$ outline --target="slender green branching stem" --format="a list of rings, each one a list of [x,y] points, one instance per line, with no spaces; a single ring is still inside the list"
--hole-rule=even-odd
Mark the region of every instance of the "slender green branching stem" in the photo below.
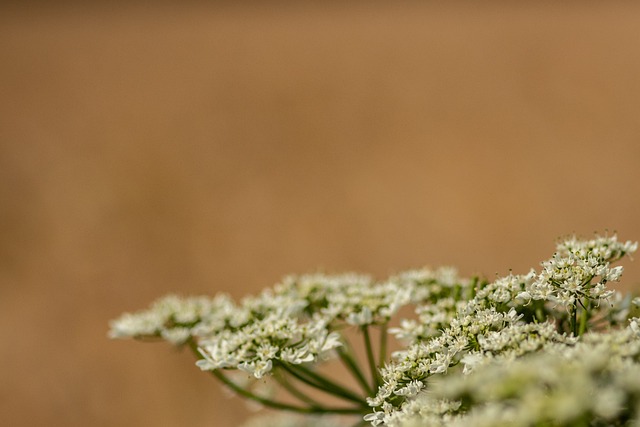
[[[227,376],[222,373],[220,369],[210,370],[211,374],[239,395],[250,400],[257,402],[265,406],[270,408],[300,413],[313,414],[311,413],[324,414],[362,414],[364,405],[361,403],[360,407],[345,408],[327,407],[318,404],[307,402],[308,406],[299,406],[276,401],[257,395],[231,381]],[[203,358],[198,349],[197,343],[192,338],[186,343],[198,360]]]
[[[278,365],[280,366],[294,377],[303,382],[311,386],[338,397],[355,402],[366,407],[366,401],[360,396],[340,385],[312,371],[304,366],[282,363]]]
[[[322,405],[292,385],[283,373],[279,372],[275,374],[274,373],[274,377],[279,384],[290,394],[295,397],[302,402],[307,404],[312,407],[322,407]]]
[[[377,369],[369,332],[368,325],[363,325],[361,328],[363,334],[365,345],[366,352],[370,370],[372,380],[373,388],[377,390],[381,383],[379,375],[378,369]]]
[[[305,375],[322,385],[338,390],[342,392],[346,395],[351,396],[355,401],[364,402],[364,400],[361,396],[356,393],[337,383],[329,379],[324,376],[317,373],[307,367],[303,365],[291,365],[296,369],[297,369]]]
[[[543,311],[543,304],[541,304],[537,302],[535,302],[536,306],[535,311],[536,319],[538,322],[542,322],[544,321],[546,317]]]
[[[367,396],[373,395],[373,391],[367,381],[364,375],[358,366],[354,356],[352,354],[349,347],[345,346],[346,347],[340,347],[336,350],[340,358],[343,363],[358,382]]]
[[[573,303],[575,304],[570,308],[570,328],[573,336],[577,336],[578,335],[577,316],[577,304]]]
[[[320,390],[326,393],[331,394],[338,397],[344,398],[344,396],[336,390],[328,387],[306,376],[291,365],[282,363],[281,366],[282,369],[302,383]]]
[[[588,325],[588,321],[590,316],[591,300],[587,300],[587,301],[586,305],[582,304],[584,308],[580,317],[580,322],[578,334],[580,336],[584,334],[587,330]]]
[[[199,350],[198,351],[198,346],[197,342],[192,338],[194,337],[190,337],[185,344],[186,345],[187,345],[194,355],[198,360],[203,359],[203,357]]]
[[[378,363],[378,367],[381,368],[385,365],[387,356],[387,350],[388,332],[387,328],[388,322],[381,325],[380,334],[380,342]]]
[[[478,290],[477,288],[479,284],[480,280],[478,276],[474,276],[471,280],[470,289],[470,295],[469,299],[473,299],[475,296]]]
[[[239,395],[259,403],[267,407],[288,411],[302,413],[322,413],[345,414],[358,414],[362,412],[362,408],[334,408],[319,406],[311,406],[303,407],[275,401],[257,395],[239,386],[229,379],[218,369],[211,371],[213,375]]]

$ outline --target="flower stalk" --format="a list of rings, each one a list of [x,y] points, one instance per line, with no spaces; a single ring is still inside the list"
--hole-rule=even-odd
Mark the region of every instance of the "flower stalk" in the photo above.
[[[363,335],[367,360],[369,366],[372,384],[373,384],[373,388],[377,389],[380,385],[381,382],[376,361],[374,354],[368,324],[361,327]]]
[[[364,375],[358,365],[352,353],[350,348],[339,348],[335,351],[337,351],[339,357],[345,366],[354,377],[361,387],[366,396],[370,396],[374,394],[374,390],[368,383]]]

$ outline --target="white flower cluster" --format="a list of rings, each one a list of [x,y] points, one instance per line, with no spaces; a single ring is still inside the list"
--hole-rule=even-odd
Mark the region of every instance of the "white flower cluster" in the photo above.
[[[572,344],[553,344],[546,349],[506,363],[495,360],[469,375],[460,374],[445,376],[433,381],[430,391],[421,393],[403,405],[402,409],[392,412],[385,417],[385,425],[392,427],[416,427],[426,425],[454,427],[476,426],[481,427],[525,427],[542,425],[552,427],[623,425],[640,426],[640,340],[637,320],[633,319],[628,328],[610,333],[591,333],[584,336],[582,341]]]
[[[453,319],[450,327],[444,330],[442,334],[429,340],[419,341],[407,349],[394,354],[394,361],[381,370],[384,383],[379,389],[376,397],[367,399],[370,406],[380,408],[365,418],[374,425],[387,424],[395,411],[405,403],[407,398],[417,395],[427,386],[427,379],[434,375],[446,373],[450,368],[462,362],[465,367],[465,372],[470,372],[479,365],[487,363],[486,359],[498,359],[511,360],[524,354],[538,350],[553,343],[562,342],[573,342],[572,338],[559,334],[551,323],[525,324],[520,321],[520,317],[513,308],[507,313],[498,312],[493,308],[481,310]]]
[[[416,427],[420,426],[439,427],[447,427],[460,417],[461,402],[456,400],[436,398],[429,392],[422,392],[404,403],[401,410],[389,411],[383,418],[385,426],[394,427]],[[374,413],[366,416],[375,423],[380,420],[373,417]]]
[[[261,378],[272,370],[274,363],[281,362],[298,365],[305,363],[313,362],[327,354],[331,350],[342,345],[337,332],[329,332],[325,323],[320,320],[301,323],[294,318],[284,316],[278,310],[261,319],[257,319],[236,331],[224,330],[212,337],[199,342],[199,351],[204,358],[195,363],[203,370],[213,370],[223,368],[239,369],[248,372],[257,378]]]
[[[374,407],[382,406],[384,402],[398,404],[405,399],[397,399],[399,391],[412,381],[417,380],[422,381],[433,374],[446,372],[450,366],[458,364],[464,353],[474,349],[479,351],[482,347],[479,341],[488,346],[492,339],[496,339],[494,332],[502,331],[507,326],[518,322],[522,317],[514,307],[508,307],[509,303],[515,300],[515,295],[533,280],[532,273],[525,276],[509,275],[490,284],[484,284],[471,299],[450,296],[418,307],[419,321],[401,321],[401,327],[390,330],[399,338],[410,338],[411,342],[407,349],[394,354],[393,362],[382,369],[383,384],[375,398],[369,399],[369,404]],[[496,307],[505,306],[509,311],[498,311]],[[384,417],[381,412],[378,417]]]
[[[568,309],[574,308],[579,304],[592,301],[599,305],[601,301],[607,301],[613,296],[614,291],[606,288],[606,282],[619,281],[623,270],[623,266],[611,267],[611,263],[616,261],[626,254],[635,252],[638,246],[637,242],[618,242],[616,235],[608,237],[598,237],[594,239],[585,241],[574,238],[568,239],[557,245],[557,251],[552,258],[542,263],[543,268],[533,284],[525,291],[517,296],[526,300],[543,300],[552,302]]]
[[[344,322],[348,324],[361,326],[386,324],[401,307],[426,301],[435,301],[457,292],[463,287],[455,269],[448,267],[435,270],[427,268],[408,271],[378,283],[368,276],[349,274],[331,276],[320,274],[287,277],[281,284],[275,285],[276,292],[289,295],[294,295],[308,302],[307,311],[321,314],[327,322]]]
[[[426,269],[375,284],[367,275],[347,274],[333,276],[320,274],[287,277],[282,282],[254,297],[246,297],[238,304],[224,294],[211,299],[206,297],[182,298],[172,295],[160,299],[147,310],[136,313],[126,313],[111,323],[111,338],[161,338],[179,346],[189,341],[198,345],[201,358],[196,364],[203,370],[228,369],[241,369],[259,378],[271,372],[277,363],[302,364],[316,362],[328,357],[332,350],[342,345],[339,333],[334,331],[342,324],[362,326],[385,324],[403,306],[415,300],[417,294],[425,298],[427,286],[438,287],[440,277],[451,287],[452,271],[444,268],[435,272]]]
[[[412,303],[416,305],[416,312],[419,319],[401,319],[399,328],[390,328],[389,332],[394,334],[396,338],[410,343],[438,335],[441,331],[447,327],[456,315],[457,311],[465,306],[472,295],[476,282],[459,278],[455,269],[451,267],[443,267],[434,271],[427,269],[409,271],[392,278],[391,280],[412,291]]]
[[[618,241],[615,235],[582,240],[573,237],[559,243],[552,258],[541,263],[541,270],[521,275],[509,274],[491,281],[459,278],[454,268],[410,270],[380,282],[358,274],[291,276],[260,294],[236,302],[227,296],[182,298],[172,295],[158,300],[148,310],[126,314],[111,322],[111,338],[162,339],[179,346],[188,345],[198,357],[197,366],[211,372],[234,392],[262,406],[312,415],[358,415],[373,426],[408,427],[423,425],[455,427],[470,426],[547,426],[551,427],[625,425],[640,427],[640,319],[628,317],[639,314],[640,300],[622,296],[606,285],[619,280],[623,270],[612,263],[637,250],[637,243]],[[308,366],[336,356],[362,390],[362,395],[340,381],[335,381]],[[254,384],[266,375],[298,401],[294,405],[278,399],[277,394],[258,393],[256,388],[221,372],[230,369],[239,371]],[[322,427],[336,419],[275,417],[255,421],[256,425],[275,426],[303,425]],[[361,369],[358,357],[341,332],[349,326],[363,334],[367,369]],[[305,392],[310,388],[344,400],[349,405],[327,406]],[[386,360],[387,332],[406,342],[406,346]],[[399,326],[387,329],[391,319],[406,305],[415,306],[415,318],[399,320]],[[380,330],[378,351],[374,350],[369,330],[373,326]]]
[[[208,324],[210,329],[222,329],[228,324],[240,324],[246,321],[238,311],[232,300],[227,295],[221,294],[212,299],[204,296],[198,297],[181,298],[175,295],[169,295],[160,299],[153,303],[150,309],[134,313],[126,313],[117,319],[111,321],[109,334],[110,338],[150,338],[159,337],[177,345],[185,343],[193,334],[195,329],[199,327],[204,321]]]
[[[336,276],[317,275],[290,276],[275,288],[280,292],[288,294],[295,294],[307,301],[310,309],[318,313],[328,322],[343,321],[351,325],[357,325],[384,324],[396,313],[399,308],[409,303],[411,299],[411,289],[402,287],[392,282],[375,283],[367,276],[352,274]]]
[[[272,370],[274,362],[280,361],[293,364],[313,362],[341,344],[338,333],[330,331],[324,319],[313,316],[307,318],[301,314],[307,303],[290,295],[274,295],[268,290],[259,296],[245,299],[239,306],[224,294],[211,300],[205,297],[185,298],[170,296],[160,299],[148,310],[133,314],[125,314],[111,323],[110,336],[116,338],[139,338],[160,337],[174,344],[180,345],[191,339],[198,345],[202,358],[196,364],[203,370],[226,368],[240,369],[260,378]]]
[[[544,351],[534,353],[507,363],[500,362],[488,364],[468,375],[455,375],[441,378],[434,382],[430,393],[421,395],[420,400],[396,414],[388,425],[393,426],[411,427],[425,424],[419,408],[445,401],[454,406],[457,401],[460,409],[450,410],[447,425],[451,427],[476,426],[506,426],[520,427],[541,425],[559,427],[567,427],[579,425],[640,425],[640,339],[632,327],[609,333],[592,333],[585,335],[583,340],[573,345],[552,345]]]
[[[450,297],[458,299],[462,297],[468,299],[472,288],[473,282],[459,277],[456,269],[452,267],[440,267],[434,270],[425,267],[425,268],[403,272],[390,278],[389,281],[395,283],[400,287],[412,289],[412,301],[415,303],[435,302],[442,299]]]
[[[556,344],[571,345],[577,338],[567,335],[564,325],[570,323],[566,310],[562,313],[555,308],[561,304],[560,296],[572,292],[575,305],[577,300],[595,301],[595,307],[583,307],[585,330],[588,321],[627,314],[629,301],[625,302],[603,286],[607,282],[619,279],[623,268],[609,266],[613,262],[637,249],[637,244],[629,242],[621,243],[613,236],[584,241],[573,238],[559,244],[553,259],[542,263],[543,270],[540,274],[532,270],[526,275],[509,275],[488,283],[477,282],[471,287],[471,298],[458,297],[468,293],[469,287],[462,288],[457,297],[448,295],[443,298],[418,306],[419,320],[402,320],[399,328],[390,329],[398,338],[409,339],[409,345],[405,350],[394,353],[392,362],[381,370],[383,382],[375,397],[368,399],[368,403],[376,410],[365,418],[374,425],[389,424],[399,409],[414,404],[410,398],[427,388],[428,379],[434,375],[445,373],[452,367],[462,364],[464,373],[469,373],[495,360],[510,361]],[[609,307],[597,307],[601,300],[610,300],[617,303]],[[590,285],[593,278],[599,278],[597,285]],[[580,287],[571,287],[568,283],[579,283]],[[573,318],[573,325],[577,330],[577,322]],[[546,286],[546,294],[540,291]]]
[[[558,333],[554,324],[550,322],[526,324],[520,323],[510,325],[499,331],[492,331],[478,337],[478,344],[476,348],[463,356],[461,361],[464,366],[463,373],[468,374],[476,370],[480,366],[498,361],[509,362],[527,354],[547,349],[557,343],[572,344],[577,340],[567,335]]]

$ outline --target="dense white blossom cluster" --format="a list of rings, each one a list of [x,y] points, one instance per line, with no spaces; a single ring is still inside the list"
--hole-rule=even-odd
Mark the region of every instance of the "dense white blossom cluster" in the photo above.
[[[308,310],[321,316],[325,322],[343,321],[351,325],[359,325],[384,324],[403,306],[410,302],[412,295],[411,288],[392,281],[374,283],[370,277],[354,274],[349,274],[334,276],[315,274],[316,275],[292,276],[288,277],[280,284],[275,286],[278,292],[288,295],[293,295],[306,301]]]
[[[221,294],[212,299],[204,296],[184,298],[174,295],[170,295],[162,298],[153,303],[150,309],[134,313],[125,313],[119,318],[112,321],[109,336],[113,338],[149,338],[160,337],[174,344],[182,344],[199,328],[205,323],[210,330],[221,330],[227,325],[238,325],[246,322],[246,318],[243,318],[244,313],[239,310],[227,295]]]
[[[571,426],[640,425],[640,321],[637,317],[640,299],[623,296],[607,285],[620,279],[623,269],[612,264],[637,250],[637,243],[619,242],[615,235],[583,240],[572,237],[559,242],[553,256],[525,274],[509,274],[491,281],[460,278],[453,267],[411,270],[378,282],[367,276],[355,274],[289,276],[271,288],[237,302],[227,296],[183,298],[173,295],[158,300],[148,310],[125,314],[112,322],[109,334],[112,338],[162,339],[175,345],[191,347],[198,359],[196,363],[202,370],[211,372],[234,392],[260,405],[315,416],[311,418],[270,417],[245,425],[323,427],[337,423],[323,415],[360,415],[361,425],[398,427],[431,426]],[[248,384],[226,373],[231,369],[255,380],[268,375],[300,404],[292,404],[277,400],[277,394],[259,394]],[[315,369],[315,365],[333,357],[343,363],[362,392]],[[363,369],[344,331],[349,329],[363,335],[367,368]],[[328,407],[306,393],[304,388],[314,388],[346,402],[348,406]],[[414,306],[415,317],[396,320],[397,327],[387,328],[391,319],[405,306]],[[387,359],[386,332],[406,344]],[[369,328],[379,329],[379,348],[375,351]]]
[[[202,297],[184,299],[174,296],[165,297],[154,303],[150,309],[133,314],[126,314],[112,322],[110,335],[117,338],[130,337],[141,338],[160,337],[174,344],[183,344],[190,340],[197,344],[202,358],[196,364],[203,370],[226,368],[240,369],[260,378],[272,370],[274,363],[281,361],[293,364],[300,364],[316,361],[341,344],[338,333],[330,331],[324,318],[313,315],[307,318],[303,313],[306,302],[287,294],[276,295],[268,290],[257,297],[245,298],[239,305],[226,296],[219,296],[213,299]]]
[[[451,326],[437,337],[414,344],[407,349],[394,354],[394,361],[382,369],[383,384],[375,397],[367,399],[369,404],[380,409],[366,417],[375,425],[386,423],[387,417],[404,404],[407,398],[416,395],[427,387],[427,379],[437,374],[447,373],[450,368],[463,363],[465,372],[470,372],[479,365],[486,363],[486,359],[496,359],[511,360],[527,353],[539,350],[552,343],[571,342],[573,339],[557,332],[551,323],[523,324],[513,308],[508,313],[501,313],[492,308],[454,319]]]
[[[375,410],[365,418],[374,425],[388,424],[394,413],[407,404],[409,398],[428,388],[428,379],[434,375],[447,373],[449,369],[462,364],[464,373],[468,373],[491,359],[509,361],[558,343],[569,345],[573,343],[579,330],[586,330],[588,323],[625,312],[620,299],[615,297],[615,292],[604,287],[607,282],[619,280],[623,267],[611,267],[611,263],[636,250],[637,243],[619,243],[615,235],[584,241],[572,238],[557,244],[557,251],[551,260],[542,262],[542,272],[538,273],[532,269],[527,275],[514,275],[498,278],[491,283],[475,282],[471,298],[464,298],[465,292],[460,292],[457,297],[447,297],[417,308],[419,321],[403,321],[400,328],[391,329],[398,338],[410,339],[408,347],[394,354],[391,362],[381,369],[383,382],[374,398],[368,398],[368,402]],[[602,301],[615,301],[619,304],[606,304]],[[578,320],[578,305],[582,311]]]
[[[434,272],[425,268],[376,284],[370,277],[355,274],[331,275],[318,274],[286,277],[282,282],[254,297],[246,297],[238,304],[224,294],[214,298],[200,297],[182,298],[172,295],[160,299],[147,310],[125,314],[111,322],[110,336],[114,338],[162,338],[179,346],[191,340],[198,346],[202,359],[196,363],[202,370],[229,369],[240,369],[260,378],[271,371],[277,363],[301,365],[328,358],[333,350],[343,345],[337,330],[341,324],[361,326],[386,324],[401,307],[421,298],[434,295],[433,288],[453,285],[451,270],[441,269]],[[446,278],[441,286],[439,278]]]
[[[542,270],[532,285],[519,295],[519,298],[548,301],[553,302],[568,309],[575,308],[583,298],[587,303],[594,302],[599,305],[602,301],[607,301],[613,296],[614,291],[606,288],[606,282],[619,281],[623,270],[623,266],[611,267],[611,263],[616,261],[626,254],[635,252],[638,246],[637,242],[618,242],[616,236],[600,237],[587,241],[574,238],[567,239],[557,245],[557,251],[552,258],[542,263]]]
[[[638,321],[634,319],[631,327],[609,333],[589,333],[573,345],[554,345],[541,352],[536,352],[508,363],[490,363],[468,375],[454,375],[434,381],[430,392],[422,394],[409,404],[389,417],[387,426],[410,427],[425,425],[425,420],[432,418],[441,423],[446,418],[446,424],[433,424],[453,427],[474,426],[508,426],[519,427],[545,425],[551,426],[610,425],[640,425],[640,338],[634,329]]]
[[[324,322],[320,321],[301,323],[294,318],[284,316],[277,311],[255,321],[236,331],[224,330],[210,338],[199,341],[199,350],[204,358],[195,363],[203,370],[213,370],[221,368],[236,368],[250,373],[257,378],[261,378],[272,370],[274,363],[283,362],[297,365],[312,362],[325,355],[331,350],[341,345],[338,332],[329,332]]]

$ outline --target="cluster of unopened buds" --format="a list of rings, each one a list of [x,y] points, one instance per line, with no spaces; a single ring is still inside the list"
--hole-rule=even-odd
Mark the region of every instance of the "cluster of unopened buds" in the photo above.
[[[573,237],[561,241],[551,259],[541,262],[541,269],[518,275],[512,274],[489,281],[479,278],[460,278],[454,268],[424,269],[405,272],[380,282],[358,274],[292,276],[257,295],[237,302],[226,295],[184,298],[172,295],[158,300],[148,310],[125,314],[111,322],[111,338],[159,339],[192,350],[199,368],[210,373],[237,395],[263,407],[284,411],[247,422],[246,426],[378,426],[407,427],[427,425],[442,426],[640,426],[640,323],[636,301],[609,287],[620,280],[623,268],[612,264],[637,250],[637,242],[619,242],[614,234],[583,240]],[[332,361],[342,364],[352,378],[337,380],[330,370],[317,368]],[[389,352],[389,335],[402,345],[398,351]],[[412,305],[414,314],[402,319],[409,311],[400,309]]]

